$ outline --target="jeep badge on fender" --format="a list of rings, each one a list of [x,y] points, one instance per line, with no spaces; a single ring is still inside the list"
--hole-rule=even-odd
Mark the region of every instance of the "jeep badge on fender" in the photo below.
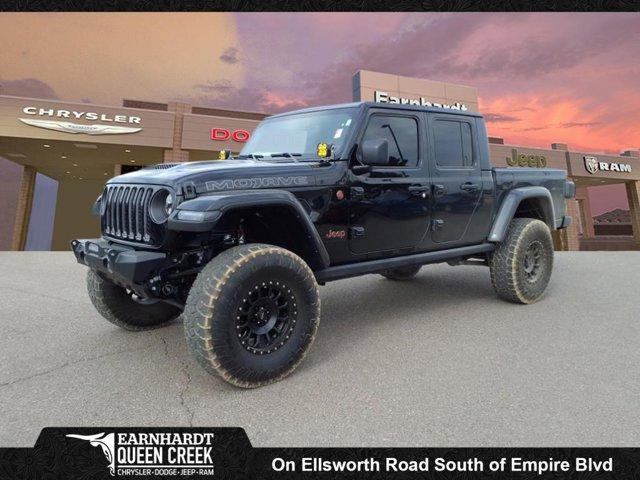
[[[553,247],[551,232],[570,225],[564,198],[572,198],[576,189],[563,170],[496,168],[490,166],[484,118],[475,112],[401,104],[365,102],[307,109],[268,117],[250,134],[212,130],[212,139],[246,141],[240,155],[220,160],[148,167],[110,179],[91,210],[100,217],[102,238],[73,240],[71,244],[78,262],[88,266],[88,293],[96,309],[111,323],[128,330],[154,329],[182,316],[188,348],[204,369],[239,387],[255,388],[287,377],[305,357],[317,333],[320,319],[319,284],[374,272],[394,281],[409,281],[425,265],[440,262],[489,266],[492,285],[499,298],[526,305],[542,298],[552,273]],[[546,167],[544,156],[520,156],[515,150],[508,161],[515,166]]]

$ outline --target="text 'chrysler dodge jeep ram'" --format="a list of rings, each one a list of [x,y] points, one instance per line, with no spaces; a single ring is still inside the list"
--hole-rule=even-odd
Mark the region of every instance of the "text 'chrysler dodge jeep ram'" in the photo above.
[[[101,219],[102,238],[72,240],[72,248],[79,262],[88,266],[88,291],[95,308],[109,321],[130,331],[155,328],[182,316],[189,350],[206,370],[237,386],[251,388],[278,381],[292,372],[305,356],[317,332],[320,316],[319,284],[374,272],[396,281],[412,279],[423,265],[440,262],[489,266],[491,282],[499,298],[527,305],[541,298],[549,281],[554,257],[551,231],[567,227],[572,219],[566,215],[565,199],[574,197],[575,187],[562,169],[492,168],[483,116],[471,112],[405,105],[389,105],[365,102],[307,109],[268,117],[257,127],[239,155],[232,159],[152,166],[111,179],[92,209]]]

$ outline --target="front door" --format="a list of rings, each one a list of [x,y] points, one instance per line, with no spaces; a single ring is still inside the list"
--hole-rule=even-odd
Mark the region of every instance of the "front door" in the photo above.
[[[476,128],[474,118],[457,115],[429,114],[429,124],[432,165],[433,196],[432,227],[431,239],[436,243],[463,244],[477,239],[468,237],[466,233],[483,194],[483,185],[478,150]]]
[[[369,114],[366,127],[360,142],[369,139],[387,139],[389,147],[390,164],[386,166],[374,166],[370,172],[359,175],[352,175],[350,194],[350,219],[349,240],[350,250],[356,254],[375,254],[382,251],[388,254],[411,252],[421,242],[427,231],[430,217],[430,186],[425,158],[426,149],[425,122],[424,116],[410,111],[405,114],[393,114],[373,109]]]

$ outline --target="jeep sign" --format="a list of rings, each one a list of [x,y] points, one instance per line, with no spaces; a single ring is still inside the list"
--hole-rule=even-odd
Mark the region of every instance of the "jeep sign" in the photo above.
[[[511,149],[511,155],[506,157],[506,162],[508,166],[513,167],[520,167],[543,168],[547,166],[547,161],[545,155],[536,155],[532,154],[518,153],[517,149]]]

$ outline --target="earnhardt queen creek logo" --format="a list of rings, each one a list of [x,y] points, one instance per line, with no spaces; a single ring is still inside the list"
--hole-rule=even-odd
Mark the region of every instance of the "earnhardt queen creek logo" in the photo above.
[[[99,448],[107,461],[109,473],[113,476],[168,475],[214,475],[213,454],[213,446],[214,433],[188,433],[156,432],[150,433],[101,432],[93,434],[85,435],[67,433],[66,437],[86,442],[89,446]]]

